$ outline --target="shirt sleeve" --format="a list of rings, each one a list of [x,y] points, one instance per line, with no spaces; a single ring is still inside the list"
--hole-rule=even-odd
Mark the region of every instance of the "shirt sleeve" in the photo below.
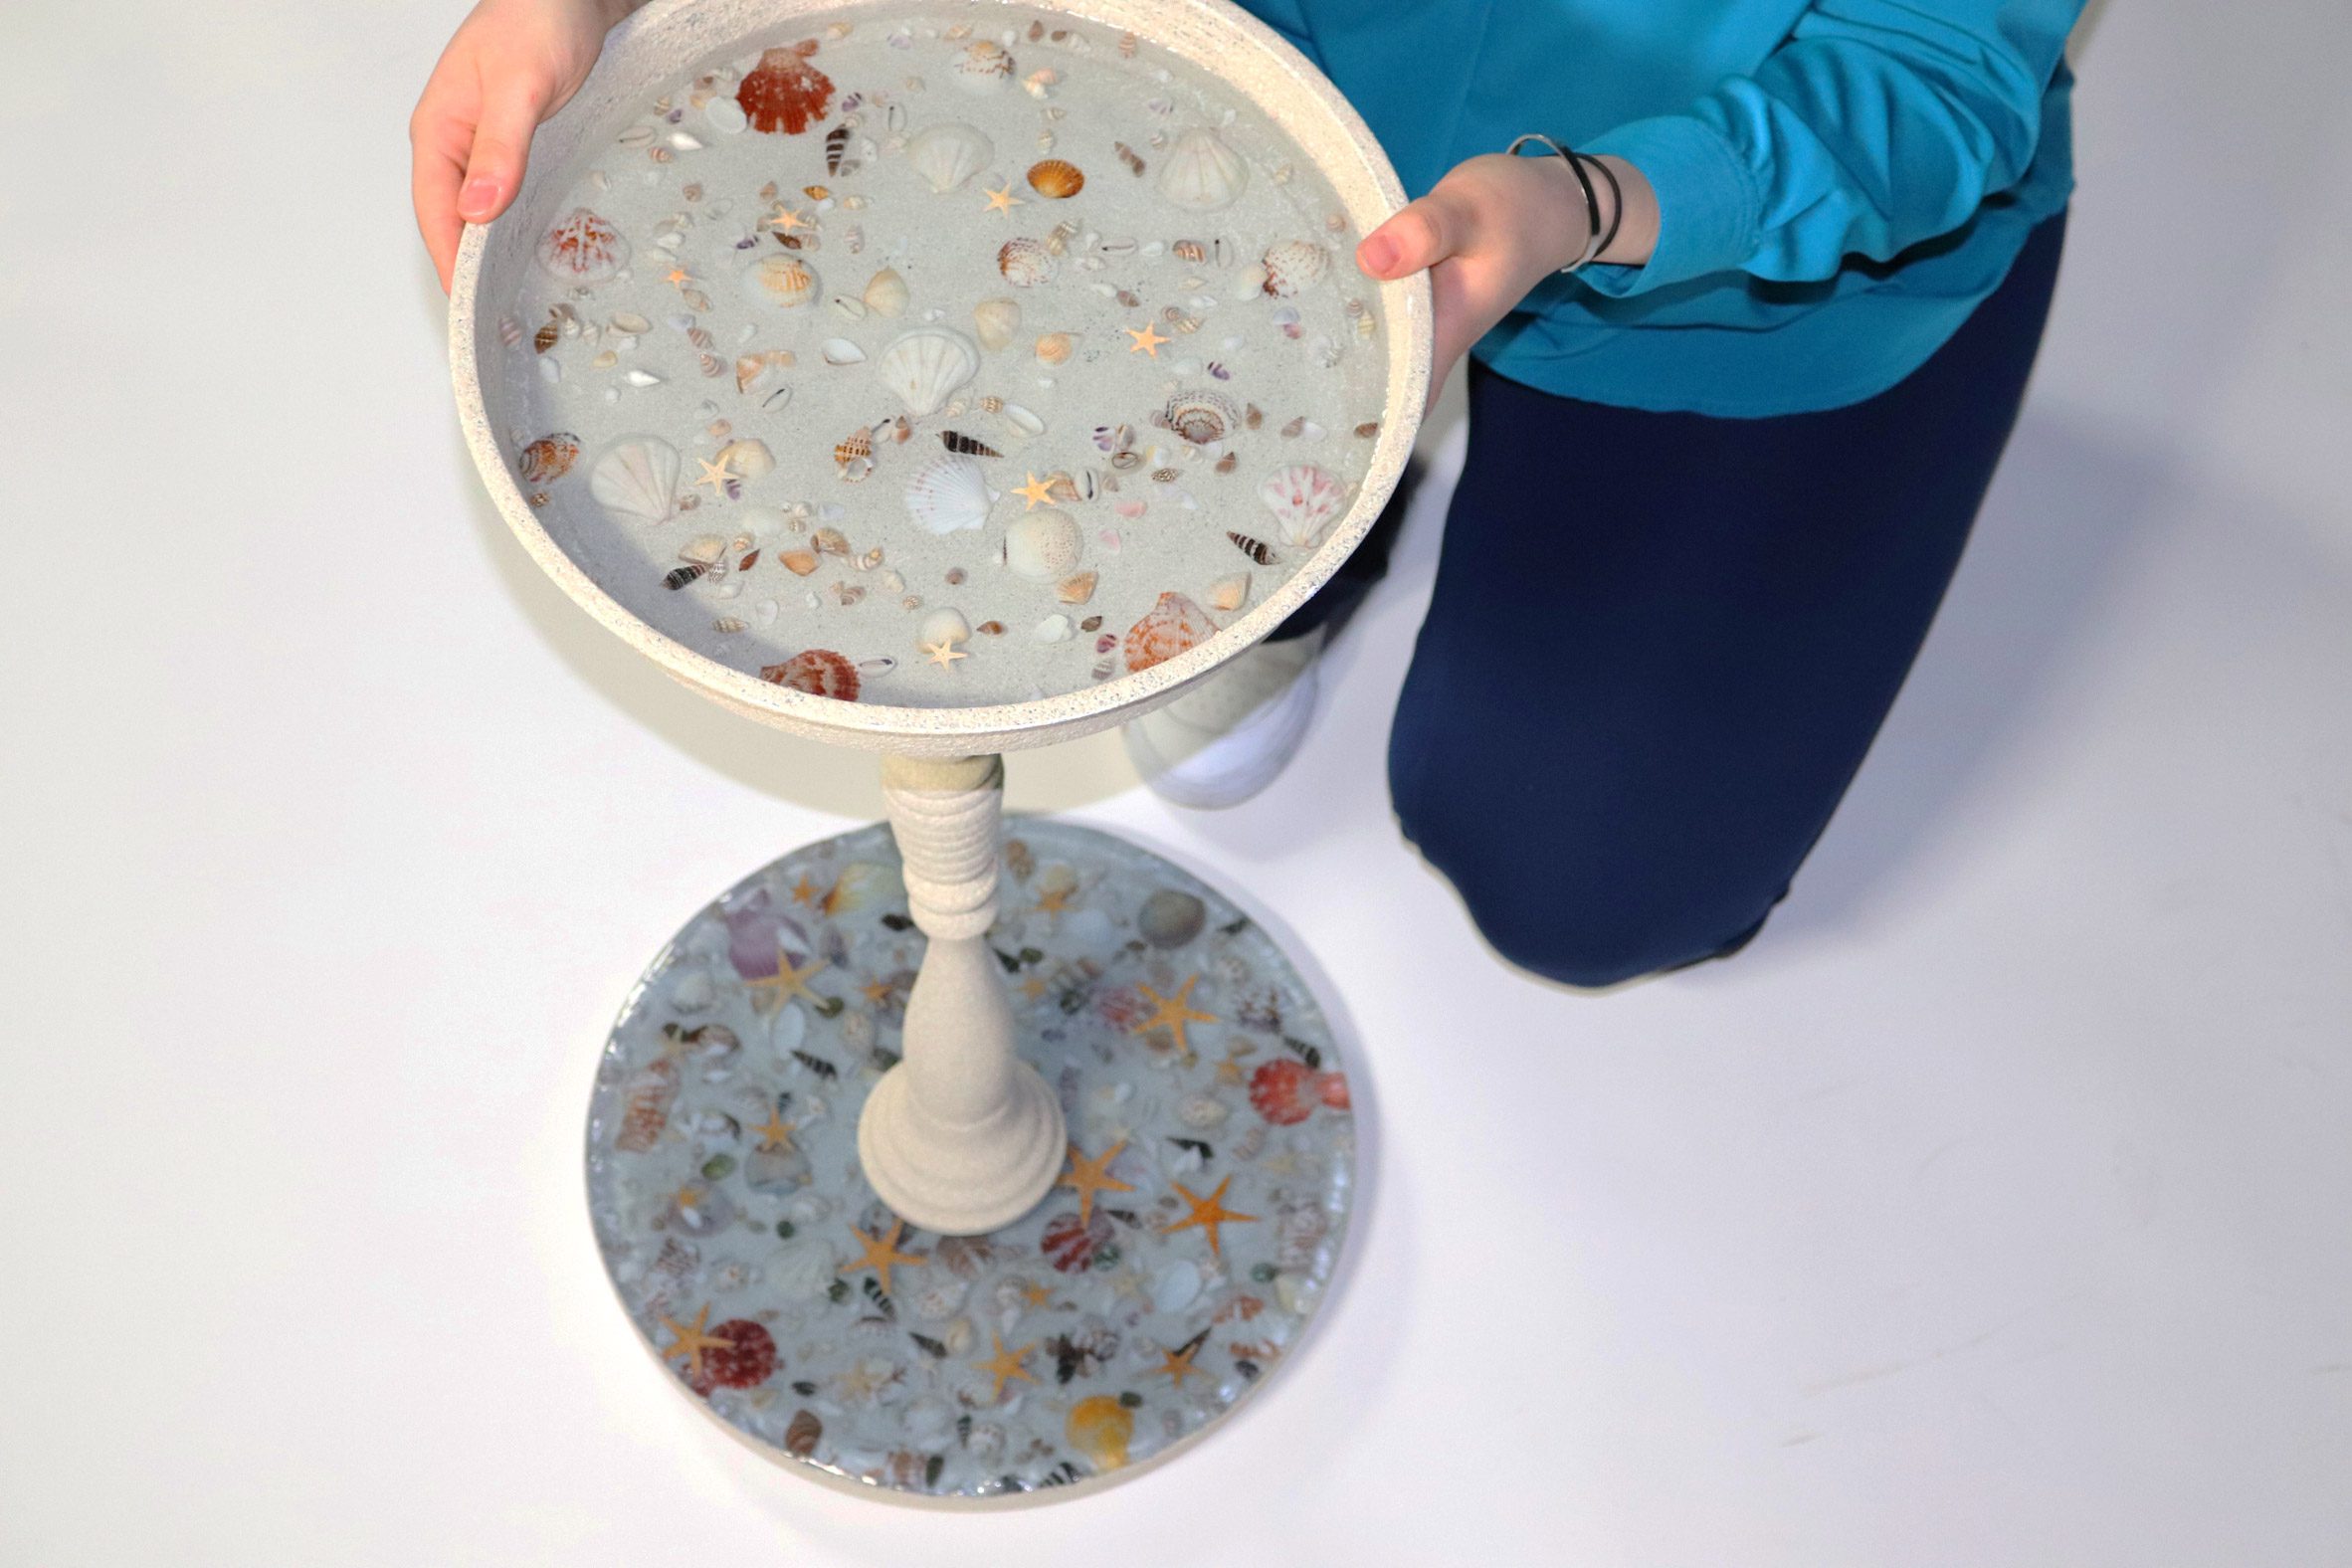
[[[1716,272],[1735,271],[1774,281],[1815,281],[1835,276],[1850,253],[1881,260],[1964,224],[1985,198],[2020,181],[2039,141],[2042,98],[2058,70],[2080,0],[1818,0],[1752,75],[1728,78],[1685,111],[1628,122],[1578,150],[1619,155],[1642,171],[1657,193],[1662,221],[1655,253],[1642,267],[1590,265],[1578,275],[1587,288],[1622,297]]]

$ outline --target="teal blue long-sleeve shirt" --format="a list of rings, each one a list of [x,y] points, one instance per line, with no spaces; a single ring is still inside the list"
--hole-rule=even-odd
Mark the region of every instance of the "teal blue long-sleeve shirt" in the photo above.
[[[1618,154],[1642,170],[1658,194],[1662,227],[1655,253],[1643,267],[1597,265],[1547,281],[1473,350],[1503,375],[1556,394],[1633,407],[1754,417],[1840,406],[1885,390],[1930,355],[2005,276],[2031,228],[2063,207],[2071,188],[2068,74],[2061,53],[2081,0],[1243,0],[1246,6],[1296,44],[1348,95],[1389,153],[1411,195],[1425,193],[1452,165],[1536,129],[1583,151]]]

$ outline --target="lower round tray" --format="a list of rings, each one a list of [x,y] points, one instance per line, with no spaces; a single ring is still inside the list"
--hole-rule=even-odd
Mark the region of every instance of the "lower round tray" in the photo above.
[[[1074,1144],[1063,1182],[1025,1218],[982,1238],[945,1238],[904,1229],[863,1178],[855,1138],[865,1095],[890,1064],[923,939],[911,926],[889,830],[878,825],[805,847],[774,862],[695,915],[650,966],[613,1028],[590,1104],[587,1169],[594,1231],[609,1274],[638,1332],[685,1389],[741,1439],[810,1474],[909,1501],[999,1503],[1099,1485],[1193,1441],[1250,1396],[1292,1348],[1332,1277],[1351,1198],[1353,1137],[1346,1086],[1330,1032],[1310,993],[1269,935],[1206,884],[1156,856],[1102,833],[1047,820],[1008,824],[1001,916],[989,939],[1007,970],[1026,1057],[1058,1090]]]

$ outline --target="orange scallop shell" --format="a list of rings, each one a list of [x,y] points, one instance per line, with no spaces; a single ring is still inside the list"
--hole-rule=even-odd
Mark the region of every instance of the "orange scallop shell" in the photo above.
[[[774,48],[764,51],[757,66],[745,76],[735,96],[751,126],[762,132],[800,134],[827,115],[834,91],[834,84],[794,48]]]
[[[1073,1405],[1065,1422],[1065,1436],[1071,1446],[1086,1457],[1098,1473],[1118,1469],[1129,1463],[1129,1448],[1134,1428],[1134,1416],[1112,1395],[1093,1395]]]
[[[518,460],[519,471],[524,481],[534,486],[550,483],[569,472],[580,454],[579,439],[567,432],[554,432],[531,443],[522,450]]]
[[[1124,638],[1124,658],[1128,671],[1139,673],[1191,649],[1215,634],[1217,627],[1200,607],[1181,593],[1163,592],[1153,607],[1130,628]]]
[[[1292,1125],[1306,1119],[1317,1101],[1330,1108],[1345,1110],[1351,1107],[1343,1074],[1311,1070],[1295,1060],[1281,1058],[1263,1064],[1252,1077],[1248,1093],[1253,1104],[1267,1121],[1275,1125]]]
[[[856,666],[843,655],[827,649],[809,649],[795,655],[784,663],[763,668],[759,673],[762,680],[812,694],[850,701],[858,700],[861,683]]]
[[[1029,169],[1027,179],[1032,188],[1048,198],[1063,199],[1077,195],[1084,184],[1084,175],[1076,165],[1058,158],[1040,160]]]

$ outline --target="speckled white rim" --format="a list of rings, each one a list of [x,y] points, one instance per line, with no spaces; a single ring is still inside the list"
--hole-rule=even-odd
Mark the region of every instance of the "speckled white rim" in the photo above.
[[[1358,544],[1401,478],[1427,400],[1432,338],[1431,297],[1426,274],[1374,288],[1388,363],[1387,400],[1371,460],[1350,509],[1310,559],[1280,587],[1206,643],[1156,667],[1057,696],[1016,703],[950,707],[918,707],[833,700],[760,681],[675,642],[620,606],[567,555],[526,501],[498,446],[483,386],[482,364],[503,350],[481,300],[503,298],[569,184],[583,135],[687,69],[808,34],[815,20],[900,7],[839,0],[655,0],[610,35],[591,81],[537,135],[529,175],[512,209],[492,226],[466,228],[454,275],[449,321],[452,370],[462,427],[483,480],[503,518],[539,566],[596,619],[675,678],[738,712],[803,735],[856,747],[940,757],[1060,743],[1107,727],[1169,698],[1269,633],[1324,583]],[[1054,11],[1089,28],[1133,32],[1228,82],[1294,141],[1329,181],[1359,235],[1403,204],[1403,190],[1388,159],[1354,109],[1311,63],[1263,23],[1224,0],[1022,0],[1022,12]],[[967,0],[975,14],[1001,0]]]

